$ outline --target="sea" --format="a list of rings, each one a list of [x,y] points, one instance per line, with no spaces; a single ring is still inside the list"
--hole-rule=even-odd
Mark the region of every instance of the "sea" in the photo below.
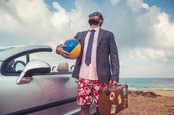
[[[174,92],[174,78],[120,78],[120,80],[119,84],[126,84],[128,85],[128,89],[137,90],[173,90]]]

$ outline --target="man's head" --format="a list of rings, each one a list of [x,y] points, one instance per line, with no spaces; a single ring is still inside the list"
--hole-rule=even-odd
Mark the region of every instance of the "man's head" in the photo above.
[[[89,20],[88,21],[91,27],[91,25],[97,25],[101,26],[103,23],[103,19],[104,21],[102,14],[99,12],[93,12],[95,13],[91,13],[89,16]]]

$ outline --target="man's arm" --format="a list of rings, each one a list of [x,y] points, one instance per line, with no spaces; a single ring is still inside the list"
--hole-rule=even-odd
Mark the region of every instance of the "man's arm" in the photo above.
[[[64,57],[65,58],[69,59],[70,57],[70,53],[69,53],[63,50],[65,49],[62,48],[67,47],[62,44],[61,44],[57,46],[56,49],[56,53]]]
[[[110,54],[111,68],[112,74],[110,83],[113,84],[113,85],[118,83],[119,81],[119,70],[120,66],[119,65],[119,61],[118,52],[115,40],[113,33],[111,33],[110,38]]]

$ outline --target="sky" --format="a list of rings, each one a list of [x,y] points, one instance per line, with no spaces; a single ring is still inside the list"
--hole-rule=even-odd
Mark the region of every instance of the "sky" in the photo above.
[[[66,39],[71,38],[75,36],[77,32],[87,30],[89,29],[88,19],[88,15],[93,12],[98,11],[102,13],[104,17],[104,22],[101,28],[108,30],[114,33],[115,38],[119,53],[120,65],[120,77],[154,77],[167,78],[171,77],[174,78],[174,27],[174,0],[65,0],[0,0],[0,47],[4,47],[16,45],[22,45],[45,44],[50,46],[54,49],[58,44],[63,43]]]

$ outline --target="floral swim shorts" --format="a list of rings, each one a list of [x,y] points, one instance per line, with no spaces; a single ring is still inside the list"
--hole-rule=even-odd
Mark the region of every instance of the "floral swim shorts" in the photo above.
[[[99,89],[102,89],[107,87],[109,85],[105,84],[98,83],[100,82],[97,80],[90,80],[82,78],[80,78],[78,83],[77,96],[77,104],[80,105],[90,105],[94,103],[97,107],[98,105],[98,98],[99,94],[98,93]]]

